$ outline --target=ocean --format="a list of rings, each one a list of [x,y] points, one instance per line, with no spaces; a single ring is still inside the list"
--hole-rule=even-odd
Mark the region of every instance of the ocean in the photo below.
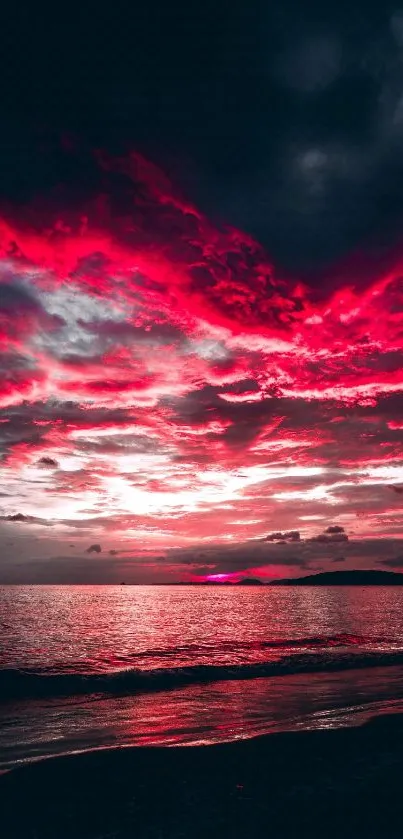
[[[141,745],[199,745],[240,740],[271,732],[355,726],[375,715],[403,711],[403,588],[378,587],[97,586],[0,586],[0,766],[2,770],[46,757],[100,749]]]

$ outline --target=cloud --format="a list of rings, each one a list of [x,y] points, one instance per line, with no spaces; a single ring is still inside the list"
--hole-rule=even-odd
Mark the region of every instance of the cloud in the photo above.
[[[345,542],[348,542],[349,538],[345,531],[343,527],[338,525],[329,525],[323,532],[317,535],[312,536],[306,541],[315,543],[329,544]]]
[[[92,545],[86,549],[87,553],[101,553],[102,549],[100,544],[94,544]]]
[[[300,535],[299,531],[292,530],[294,531],[279,531],[273,532],[264,537],[264,541],[271,542],[296,542],[300,540]]]
[[[384,560],[380,560],[380,563],[390,568],[402,568],[403,566],[403,555],[402,555]]]
[[[47,521],[44,519],[32,515],[28,515],[18,512],[18,513],[6,515],[0,515],[0,520],[11,522],[39,525],[52,526],[53,522]]]
[[[309,541],[328,544],[344,542],[348,542],[348,535],[344,533],[336,532],[338,533],[322,533],[316,536],[310,537]]]
[[[33,287],[24,282],[9,271],[3,275],[0,267],[0,331],[7,346],[7,340],[11,346],[13,341],[22,339],[26,336],[34,334],[36,330],[45,330],[52,331],[63,326],[64,320],[60,317],[49,314],[43,306]]]
[[[264,543],[260,541],[230,545],[223,544],[219,545],[205,546],[202,550],[192,549],[172,550],[168,552],[165,561],[168,565],[172,563],[182,568],[186,579],[190,575],[196,579],[204,576],[211,577],[216,574],[241,575],[245,572],[256,572],[257,576],[275,577],[284,575],[286,569],[295,573],[309,565],[310,557],[303,550],[299,550],[299,545],[288,545],[284,542],[270,543]]]
[[[19,513],[18,513],[4,517],[6,519],[4,520],[22,522],[29,521],[33,518],[31,517],[23,515],[25,514]]]
[[[320,92],[335,80],[340,70],[342,49],[335,36],[303,37],[283,55],[281,60],[278,64],[278,72],[281,79],[288,85],[304,93],[313,94]]]
[[[254,543],[244,543],[236,545],[216,545],[208,547],[165,551],[151,550],[135,553],[127,549],[112,560],[108,552],[94,556],[90,563],[80,554],[65,556],[49,552],[47,558],[43,555],[44,543],[42,539],[35,545],[30,535],[29,543],[17,542],[18,558],[10,556],[10,547],[6,547],[8,561],[0,563],[0,582],[5,583],[39,582],[48,583],[118,583],[122,580],[135,583],[151,583],[194,580],[223,574],[234,581],[245,575],[268,579],[298,576],[310,570],[328,570],[332,565],[333,554],[339,559],[340,553],[335,546],[304,542],[296,544]],[[393,560],[400,555],[401,539],[379,539],[352,540],[343,546],[344,565],[349,569],[377,567],[380,555]]]
[[[44,468],[58,468],[58,463],[55,459],[48,456],[42,456],[38,461],[38,465]]]
[[[345,532],[343,527],[338,525],[330,525],[325,529],[324,533],[327,534],[342,534]]]
[[[330,561],[339,542],[347,552],[348,536],[339,521],[349,530],[350,540],[401,535],[403,523],[398,501],[402,478],[401,465],[402,366],[401,339],[403,304],[399,264],[367,273],[357,269],[353,258],[319,284],[301,281],[298,273],[284,275],[250,234],[214,223],[182,196],[157,169],[135,154],[124,161],[101,161],[93,193],[78,203],[43,197],[40,213],[27,205],[0,220],[0,290],[3,282],[3,331],[0,335],[0,439],[3,522],[21,508],[26,521],[51,522],[62,545],[73,539],[100,540],[110,561],[109,543],[115,545],[122,556],[140,542],[170,558],[172,547],[202,552],[217,543],[229,569],[277,566]],[[340,143],[314,142],[309,146],[287,143],[286,156],[293,164],[287,176],[296,179],[289,194],[307,195],[306,180],[320,182],[328,193],[345,178],[351,162],[351,150]],[[214,550],[199,567],[221,564]],[[300,95],[316,98],[315,88]],[[118,212],[124,197],[125,213]]]

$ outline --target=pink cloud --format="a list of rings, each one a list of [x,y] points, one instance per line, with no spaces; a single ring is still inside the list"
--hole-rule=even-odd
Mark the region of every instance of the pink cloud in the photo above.
[[[399,258],[393,269],[358,286],[341,280],[320,298],[297,280],[281,281],[261,247],[248,236],[231,229],[218,229],[176,192],[165,176],[136,154],[125,161],[100,160],[105,190],[79,207],[25,207],[0,221],[0,442],[3,452],[1,482],[26,516],[43,509],[43,517],[72,528],[89,519],[97,527],[130,539],[144,528],[159,527],[161,546],[261,538],[269,532],[301,531],[315,537],[308,515],[332,519],[333,509],[356,517],[363,534],[380,527],[378,512],[385,511],[391,533],[403,525],[398,509],[401,481],[403,364],[402,359],[403,291]],[[131,211],[112,212],[114,186],[107,179],[116,169],[126,178]],[[57,463],[57,469],[40,469],[39,461],[47,458]],[[378,467],[395,467],[395,473],[367,472]],[[5,495],[4,515],[10,503]]]

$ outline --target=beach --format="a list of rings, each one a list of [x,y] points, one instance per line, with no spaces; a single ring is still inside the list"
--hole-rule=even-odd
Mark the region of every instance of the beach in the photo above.
[[[178,837],[298,837],[401,837],[403,820],[403,799],[401,789],[403,773],[403,714],[376,718],[357,728],[278,734],[220,745],[196,747],[113,749],[45,760],[12,770],[0,776],[0,795],[2,803],[2,836],[6,839],[21,837],[25,839],[105,839],[133,837],[148,839],[171,839]]]

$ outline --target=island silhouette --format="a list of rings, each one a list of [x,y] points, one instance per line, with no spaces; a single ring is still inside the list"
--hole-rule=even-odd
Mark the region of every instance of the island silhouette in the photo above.
[[[286,586],[284,585],[301,586],[307,585],[314,586],[341,585],[345,586],[380,585],[403,585],[403,574],[390,571],[376,570],[343,570],[345,571],[323,572],[298,578],[281,579],[272,581],[269,585],[274,586]]]
[[[376,570],[344,570],[346,571],[321,572],[300,577],[275,579],[266,581],[256,578],[244,578],[235,581],[229,580],[206,579],[160,583],[157,585],[176,586],[208,586],[233,588],[239,586],[334,586],[340,585],[345,586],[381,585],[403,586],[403,573],[390,571]]]

